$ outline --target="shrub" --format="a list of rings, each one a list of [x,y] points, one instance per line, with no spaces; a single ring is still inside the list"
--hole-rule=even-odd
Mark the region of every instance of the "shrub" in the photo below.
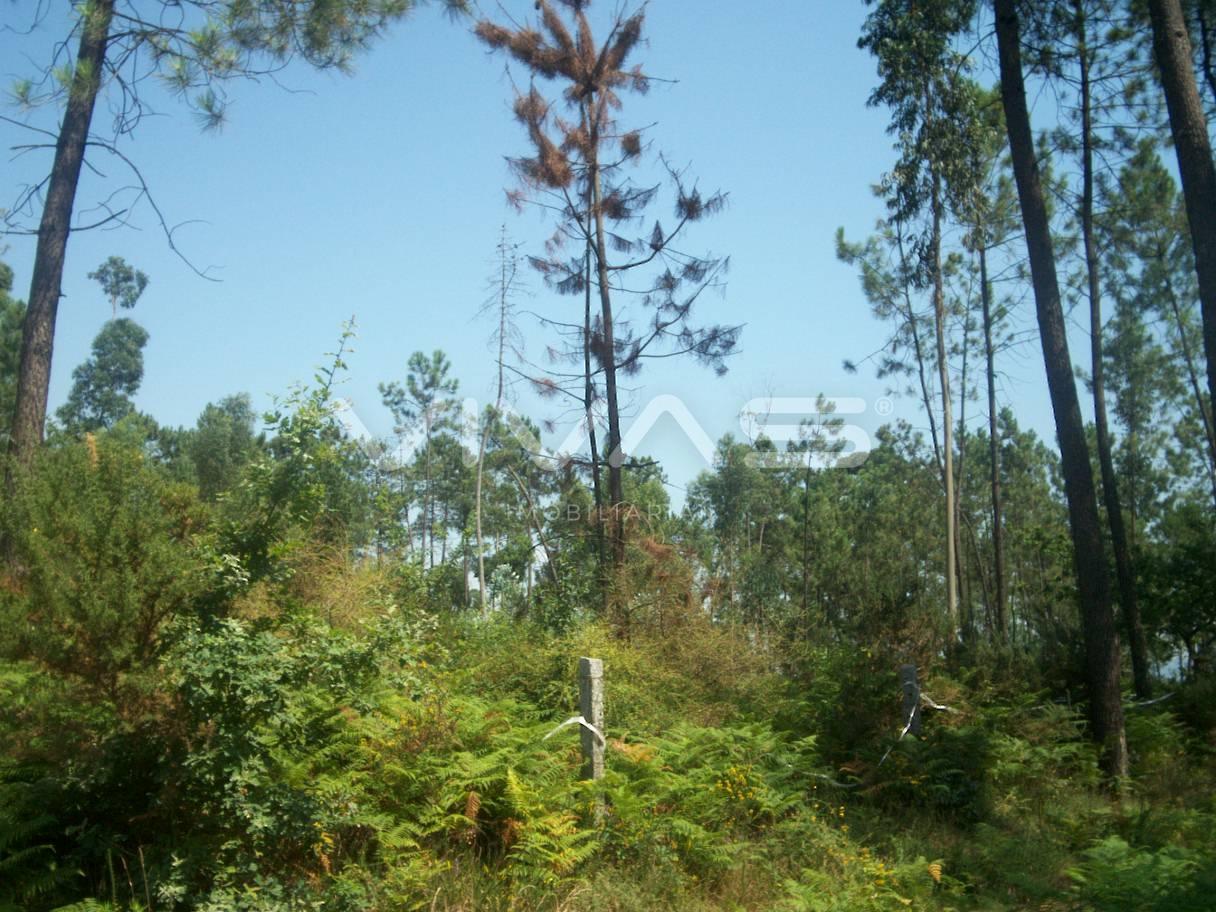
[[[1074,885],[1074,892],[1088,908],[1098,912],[1200,912],[1211,908],[1212,891],[1216,886],[1216,859],[1180,847],[1168,846],[1154,851],[1134,848],[1118,836],[1111,836],[1096,843],[1085,851],[1082,863],[1069,872]]]
[[[207,587],[206,565],[194,549],[195,539],[207,529],[207,514],[190,487],[170,482],[137,448],[104,434],[44,450],[33,469],[19,475],[16,489],[3,515],[3,531],[13,552],[13,572],[7,586],[0,587],[0,628],[5,655],[26,659],[89,688],[95,696],[134,715],[139,676],[153,668],[165,646],[165,630],[174,617],[189,611],[193,602]]]

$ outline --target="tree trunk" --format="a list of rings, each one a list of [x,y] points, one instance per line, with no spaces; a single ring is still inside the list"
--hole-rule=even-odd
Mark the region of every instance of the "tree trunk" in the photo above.
[[[987,396],[989,417],[989,443],[992,513],[992,541],[993,545],[995,618],[999,639],[1008,643],[1009,616],[1006,575],[1004,563],[1004,553],[1001,484],[1001,462],[995,380],[995,355],[992,332],[993,324],[991,293],[987,265],[986,241],[979,246],[981,281],[981,297],[985,343]]]
[[[907,321],[912,335],[922,402],[929,424],[932,445],[939,474],[944,470],[932,399],[929,390],[925,368],[925,356],[917,321],[909,290],[909,282],[905,275],[903,283],[904,317]],[[896,229],[901,271],[906,274],[907,259],[903,244],[902,225],[896,223]]]
[[[932,224],[930,242],[931,267],[933,271],[933,301],[939,380],[942,404],[943,452],[943,476],[946,500],[946,562],[947,612],[951,627],[951,646],[956,644],[959,628],[957,560],[957,543],[953,441],[953,422],[946,340],[945,303],[941,256],[941,230],[942,210],[940,178],[935,175],[933,181],[931,207]]]
[[[1203,73],[1209,89],[1216,101],[1216,69],[1213,62],[1212,35],[1208,22],[1208,16],[1205,7],[1205,0],[1200,0],[1196,5],[1197,31],[1200,36]]]
[[[1204,431],[1207,451],[1205,461],[1214,504],[1216,506],[1216,430],[1214,430],[1209,401],[1205,399],[1200,380],[1193,348],[1179,301],[1167,272],[1166,293],[1179,337],[1179,348],[1183,356],[1187,376]]]
[[[811,627],[809,613],[809,594],[810,540],[809,527],[810,505],[810,489],[812,474],[810,462],[812,455],[808,449],[806,457],[808,462],[804,470],[803,487],[802,544],[802,587],[801,606],[804,630],[804,638],[808,640]]]
[[[424,470],[423,489],[420,504],[419,528],[420,540],[420,565],[424,571],[428,568],[428,527],[430,523],[430,483],[429,479],[430,419],[429,413],[424,413],[423,418],[425,424],[426,434],[424,442],[426,449],[424,456]]]
[[[966,550],[962,545],[963,527],[966,523],[974,546],[974,530],[970,516],[965,516],[963,510],[964,491],[966,474],[966,427],[967,385],[972,317],[969,307],[964,320],[960,377],[959,414],[957,428],[957,446],[956,479],[954,495],[957,574],[958,578],[958,595],[964,639],[969,644],[973,644],[975,637],[975,615],[966,558]]]
[[[1119,647],[1111,606],[1110,586],[1103,550],[1093,477],[1068,346],[1048,217],[1031,128],[1022,70],[1017,0],[994,0],[1000,67],[1002,101],[1029,256],[1041,342],[1060,449],[1063,478],[1068,507],[1086,655],[1086,674],[1092,737],[1103,747],[1103,769],[1118,778],[1127,775],[1127,751],[1119,679],[1120,668]]]
[[[487,612],[484,548],[482,517],[483,470],[485,457],[490,431],[490,423],[496,418],[496,414],[487,418],[487,425],[483,430],[479,448],[476,478],[475,501],[475,528],[478,570],[480,609],[483,615]]]
[[[449,513],[450,505],[445,498],[442,510],[442,527],[443,533],[440,550],[440,565],[446,564],[446,549],[448,542],[450,523],[450,515]]]
[[[603,580],[607,562],[604,531],[605,518],[601,472],[594,413],[595,391],[592,361],[592,301],[591,297],[592,281],[592,235],[590,211],[593,207],[589,192],[588,209],[588,221],[585,254],[584,337],[583,345],[585,382],[584,389],[584,411],[589,443],[593,496],[595,511],[595,529],[600,576]]]
[[[624,457],[621,447],[622,440],[616,374],[613,316],[609,278],[600,171],[597,159],[591,162],[591,186],[595,227],[594,237],[602,326],[602,351],[601,362],[604,368],[606,401],[608,412],[608,434],[606,446],[608,469],[608,491],[610,504],[612,571],[619,571],[624,564],[625,548],[622,506],[624,501],[622,468]],[[598,150],[598,128],[599,118],[593,108],[605,103],[601,97],[593,105],[591,149]]]
[[[1084,0],[1073,0],[1079,63],[1082,127],[1082,185],[1081,220],[1091,327],[1091,368],[1095,427],[1103,494],[1111,535],[1121,606],[1131,654],[1135,692],[1142,700],[1151,697],[1151,682],[1145,636],[1136,592],[1134,568],[1127,538],[1111,449],[1104,383],[1101,301],[1098,255],[1093,222],[1094,197],[1092,112],[1090,68]]]
[[[1155,55],[1166,100],[1194,250],[1202,317],[1210,401],[1216,403],[1216,217],[1216,174],[1206,121],[1193,69],[1191,47],[1179,0],[1149,0],[1148,5],[1152,23]]]
[[[67,246],[78,183],[84,160],[90,125],[100,87],[115,0],[93,0],[84,7],[81,37],[65,113],[61,124],[38,235],[30,293],[23,328],[15,412],[9,446],[18,463],[28,464],[43,439],[48,397],[56,320]]]
[[[524,481],[509,464],[506,469],[517,485],[528,507],[531,521],[539,543],[546,557],[546,564],[550,577],[556,586],[561,587],[561,580],[553,551],[544,532],[544,527],[534,501]]]
[[[503,403],[505,388],[505,355],[508,303],[510,291],[511,277],[508,273],[506,234],[504,227],[500,244],[499,311],[497,374],[497,382],[494,409],[488,418],[480,442],[477,467],[476,490],[476,531],[477,543],[480,605],[483,615],[487,610],[486,585],[482,523],[482,501],[484,460],[493,426],[499,419]]]
[[[467,535],[462,529],[461,538],[461,548],[463,560],[463,579],[464,599],[463,606],[466,611],[471,605],[470,591],[470,565],[469,554],[467,546]]]

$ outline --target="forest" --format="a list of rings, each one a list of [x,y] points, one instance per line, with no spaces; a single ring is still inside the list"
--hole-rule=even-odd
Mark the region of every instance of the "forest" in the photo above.
[[[27,53],[0,115],[15,157],[42,155],[41,179],[5,181],[0,250],[0,911],[508,910],[730,912],[741,910],[1041,910],[1045,912],[1201,912],[1216,896],[1216,277],[1216,0],[863,0],[855,45],[869,60],[868,106],[884,120],[892,163],[849,193],[873,196],[882,215],[863,236],[841,227],[831,253],[861,293],[854,321],[879,328],[884,343],[869,355],[841,342],[843,368],[903,404],[880,428],[859,433],[849,402],[822,395],[811,363],[802,400],[771,399],[754,432],[711,440],[712,462],[680,486],[629,434],[647,400],[667,402],[655,365],[671,363],[713,385],[748,358],[748,331],[773,316],[761,300],[727,310],[728,256],[704,251],[734,203],[666,149],[678,139],[633,110],[671,80],[652,14],[672,5],[692,23],[700,4],[549,0],[507,5],[399,0],[82,0],[3,8],[6,33],[62,27],[46,60]],[[407,337],[376,388],[392,433],[360,431],[343,392],[360,348],[359,294],[330,304],[333,343],[266,409],[236,389],[183,426],[141,408],[146,355],[174,342],[140,324],[159,279],[138,265],[167,245],[203,281],[140,171],[140,122],[165,115],[217,132],[246,88],[274,98],[281,72],[350,71],[394,30],[411,31],[435,15],[510,76],[466,91],[499,96],[516,144],[505,149],[510,208],[544,225],[540,245],[500,228],[482,302],[438,302],[487,333],[492,395],[471,409],[444,338]],[[102,324],[64,392],[52,384],[52,356],[81,278]],[[81,189],[117,160],[129,169],[154,230],[135,232],[119,195],[87,206]],[[1007,376],[1024,363],[1051,404],[1045,427]],[[117,252],[80,270],[68,249],[94,230]],[[553,430],[556,416],[573,417],[581,444],[566,453]]]

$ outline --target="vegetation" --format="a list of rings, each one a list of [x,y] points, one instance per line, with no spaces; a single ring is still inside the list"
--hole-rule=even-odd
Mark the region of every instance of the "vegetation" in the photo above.
[[[554,341],[546,371],[519,361],[518,250],[503,231],[487,314],[495,324],[496,399],[482,414],[462,414],[453,362],[441,348],[414,352],[380,389],[395,438],[358,441],[345,431],[336,391],[354,351],[353,319],[312,377],[259,416],[245,393],[206,406],[192,427],[168,427],[138,407],[148,333],[119,313],[156,285],[117,255],[91,273],[111,311],[52,423],[28,382],[43,382],[65,237],[39,240],[29,314],[0,263],[0,428],[25,434],[6,463],[0,544],[0,911],[5,910],[744,910],[1206,910],[1216,887],[1216,668],[1216,458],[1203,238],[1190,239],[1196,156],[1212,159],[1204,122],[1216,82],[1185,39],[1210,42],[1211,4],[1066,0],[1050,4],[872,1],[860,42],[879,66],[872,103],[889,108],[898,165],[877,184],[887,212],[866,241],[837,240],[838,258],[857,271],[868,306],[892,333],[871,366],[924,410],[928,433],[893,420],[864,454],[825,397],[791,440],[721,438],[712,463],[673,506],[661,465],[625,454],[617,383],[653,356],[689,355],[722,372],[741,328],[693,324],[693,304],[721,279],[724,261],[684,253],[682,231],[724,207],[615,122],[624,90],[644,91],[644,10],[617,9],[597,44],[587,0],[540,0],[535,23],[478,21],[475,37],[561,90],[550,100],[531,84],[514,102],[530,143],[513,196],[554,213],[556,239],[530,261],[554,293],[575,296],[572,319],[539,321]],[[189,11],[223,18],[192,37],[122,32],[121,41],[150,43],[191,89],[243,72],[261,55],[337,64],[410,4],[192,3]],[[1010,314],[1031,296],[1055,413],[1058,448],[1025,426],[994,380],[1016,338]],[[540,425],[508,409],[508,375],[572,402],[589,432],[590,458],[558,459],[539,448]],[[81,54],[116,64],[67,79],[64,128],[125,72],[105,38],[125,4],[98,0],[79,7]],[[583,780],[576,666],[581,655],[604,660],[606,773]],[[671,180],[677,222],[626,238],[660,195],[626,166]],[[1026,102],[1028,82],[1051,83],[1058,122],[1036,137]],[[1070,357],[1065,307],[1080,304],[1091,324],[1084,369]],[[1177,183],[1163,155],[1170,131],[1184,165]],[[1083,423],[1078,374],[1092,396],[1094,425]],[[63,204],[60,174],[45,207]]]

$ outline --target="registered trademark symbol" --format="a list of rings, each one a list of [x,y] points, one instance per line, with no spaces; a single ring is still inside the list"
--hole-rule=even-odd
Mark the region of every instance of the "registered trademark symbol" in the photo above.
[[[874,407],[875,412],[880,416],[887,416],[892,414],[894,408],[891,399],[886,397],[881,397],[875,402]]]

